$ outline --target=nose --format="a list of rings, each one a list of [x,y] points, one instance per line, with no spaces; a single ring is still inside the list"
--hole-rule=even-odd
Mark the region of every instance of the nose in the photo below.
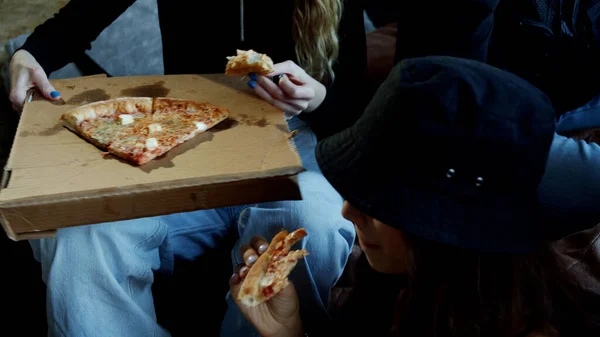
[[[349,202],[345,201],[343,205],[342,212],[342,216],[353,223],[359,228],[364,228],[366,224],[366,218],[364,214],[360,211],[352,206]]]

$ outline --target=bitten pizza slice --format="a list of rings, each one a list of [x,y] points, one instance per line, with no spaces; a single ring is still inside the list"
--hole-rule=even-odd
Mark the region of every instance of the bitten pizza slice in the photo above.
[[[265,252],[261,255],[250,269],[241,286],[238,296],[238,300],[249,307],[253,307],[270,299],[287,286],[289,282],[288,277],[300,259],[309,254],[305,249],[290,251],[291,247],[308,234],[303,228],[301,228],[291,233],[283,230],[274,237]]]
[[[228,61],[226,67],[225,74],[231,76],[245,76],[251,73],[255,73],[259,75],[265,75],[274,72],[274,64],[271,58],[264,54],[258,53],[251,49],[247,51],[241,50],[237,50],[237,55],[227,57]]]

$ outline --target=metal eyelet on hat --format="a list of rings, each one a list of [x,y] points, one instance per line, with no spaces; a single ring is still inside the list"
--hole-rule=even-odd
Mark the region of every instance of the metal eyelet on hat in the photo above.
[[[481,177],[477,177],[476,182],[476,187],[481,187],[483,183],[484,179]]]
[[[447,178],[451,178],[454,177],[455,173],[455,170],[451,168],[447,171],[446,176]]]

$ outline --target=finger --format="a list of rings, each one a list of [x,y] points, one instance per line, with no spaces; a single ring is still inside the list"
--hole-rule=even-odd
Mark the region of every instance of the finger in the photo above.
[[[24,105],[27,98],[27,94],[29,89],[31,89],[34,85],[27,79],[30,77],[21,75],[17,76],[11,84],[11,90],[9,95],[9,99],[12,103],[18,107],[18,111],[21,111]]]
[[[295,108],[290,105],[283,102],[275,99],[263,88],[255,82],[251,81],[253,84],[249,84],[254,90],[257,95],[272,105],[284,111],[284,112],[288,112],[294,114],[298,114],[303,110]]]
[[[298,85],[293,83],[287,76],[283,76],[279,83],[279,87],[284,94],[288,97],[295,99],[312,100],[315,96],[315,91],[310,86],[306,85]]]
[[[234,294],[233,287],[235,285],[237,285],[241,283],[241,279],[238,273],[235,273],[231,276],[230,281],[230,287],[232,290],[232,294]],[[239,292],[237,291],[234,293],[236,294]]]
[[[291,106],[296,110],[304,110],[308,105],[307,99],[296,99],[292,97],[287,96],[275,83],[268,78],[263,76],[259,76],[257,84],[262,87],[275,99],[283,102]]]
[[[249,268],[249,267],[243,264],[239,264],[236,268],[235,273],[239,275],[240,279],[244,279],[248,272]]]
[[[256,78],[256,82],[266,90],[272,97],[283,101],[289,98],[285,96],[285,95],[283,91],[269,78],[264,76],[256,76],[252,79]]]
[[[231,295],[234,301],[240,308],[240,309],[244,308],[238,301],[238,295],[242,284],[242,280],[239,275],[238,273],[234,273],[231,277],[229,282],[230,286]]]
[[[19,113],[22,112],[22,106],[17,106],[16,104],[12,103],[12,108],[14,111]]]
[[[263,254],[268,248],[269,244],[264,237],[260,236],[254,236],[252,239],[251,244],[254,249],[260,254]]]
[[[286,74],[294,76],[296,79],[302,83],[306,83],[306,77],[305,79],[306,74],[304,70],[292,61],[286,61],[284,62],[278,63],[274,65],[274,71],[264,76],[271,77],[281,74]]]
[[[258,258],[258,254],[253,247],[249,245],[242,246],[241,253],[241,254],[245,263],[247,266],[251,266],[255,263]]]
[[[52,100],[60,100],[60,93],[56,91],[52,84],[49,81],[44,71],[40,68],[37,68],[32,71],[31,77],[32,75],[32,81],[39,89],[42,93],[45,98]]]

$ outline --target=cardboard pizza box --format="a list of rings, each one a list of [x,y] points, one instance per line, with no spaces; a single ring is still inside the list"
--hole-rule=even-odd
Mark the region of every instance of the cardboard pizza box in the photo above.
[[[301,161],[290,140],[293,135],[288,128],[282,112],[256,96],[240,78],[217,74],[213,75],[185,75],[118,77],[87,77],[51,81],[62,96],[61,102],[50,102],[35,93],[31,102],[27,103],[22,114],[10,156],[4,171],[0,193],[0,220],[8,236],[15,240],[37,238],[52,235],[60,228],[220,207],[279,200],[297,200],[301,198],[295,176],[304,170]],[[168,97],[206,101],[228,109],[230,113],[229,119],[172,150],[162,157],[142,166],[134,166],[111,155],[103,156],[102,151],[63,127],[59,119],[63,113],[82,104],[109,99],[128,96],[147,97]]]

